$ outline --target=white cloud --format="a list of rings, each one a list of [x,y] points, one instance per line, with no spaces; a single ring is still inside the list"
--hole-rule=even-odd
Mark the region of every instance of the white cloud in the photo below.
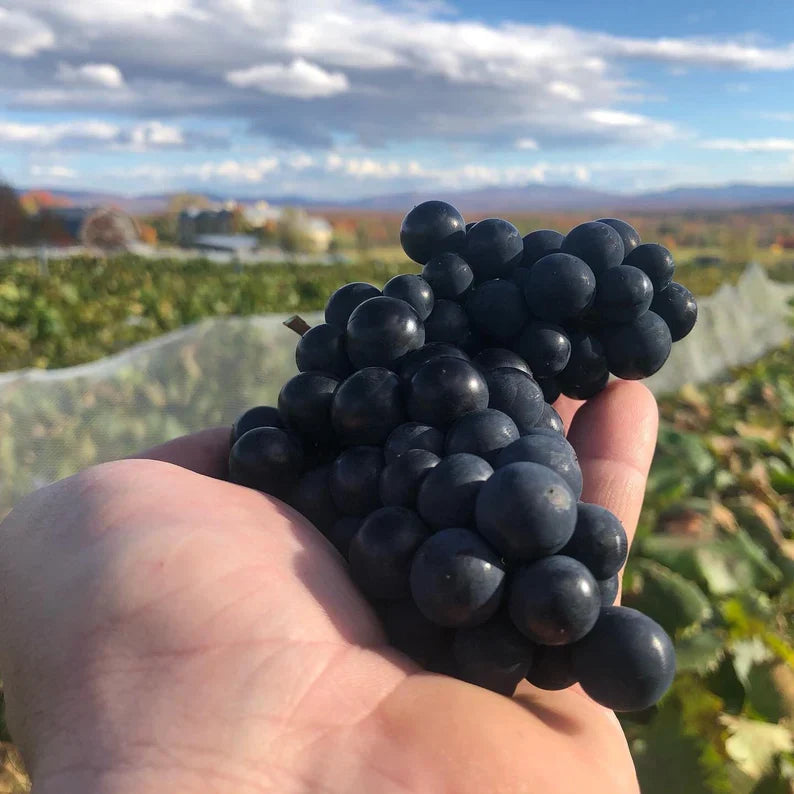
[[[27,144],[38,147],[46,147],[60,144],[66,141],[73,140],[101,142],[113,141],[119,134],[120,130],[118,126],[99,120],[90,121],[75,121],[52,124],[29,124],[13,122],[0,122],[0,142],[12,144]]]
[[[50,149],[58,146],[77,147],[85,149],[104,149],[140,152],[156,149],[175,148],[187,148],[191,143],[190,137],[179,127],[154,120],[136,124],[127,129],[116,124],[100,120],[77,120],[52,124],[38,123],[6,122],[0,120],[0,144],[21,145],[39,149]],[[222,143],[221,139],[212,140],[209,136],[198,139],[209,145]]]
[[[255,161],[243,162],[230,159],[219,162],[207,162],[195,166],[191,165],[183,167],[182,173],[187,176],[193,176],[205,182],[217,179],[233,183],[255,183],[262,182],[267,175],[278,169],[280,163],[276,157],[263,157]]]
[[[585,119],[593,125],[596,130],[608,131],[616,138],[625,141],[641,141],[647,143],[666,141],[677,137],[679,133],[677,126],[669,122],[656,120],[640,114],[625,112],[612,109],[599,108],[588,111],[583,114]]]
[[[794,152],[794,139],[789,138],[735,139],[723,138],[702,141],[699,145],[703,148],[722,151],[765,153],[786,152]]]
[[[305,153],[298,153],[289,158],[289,167],[295,170],[302,171],[315,165],[315,159],[311,156]]]
[[[580,87],[560,80],[556,80],[549,84],[549,91],[553,94],[576,103],[581,100],[583,95]]]
[[[30,170],[31,176],[38,178],[45,178],[51,180],[71,180],[78,177],[78,172],[74,169],[61,165],[33,165]]]
[[[539,146],[536,140],[532,138],[521,138],[516,141],[515,145],[517,149],[524,150],[537,150]]]
[[[124,79],[120,70],[115,66],[111,64],[87,63],[76,67],[66,63],[59,63],[55,79],[61,82],[71,84],[100,86],[106,88],[118,88],[124,86]]]
[[[143,151],[150,148],[173,147],[184,146],[186,142],[184,134],[179,127],[165,124],[156,120],[136,125],[129,133],[130,147],[137,151]]]
[[[20,58],[29,58],[44,50],[52,48],[55,44],[55,36],[53,32],[45,23],[25,12],[24,7],[16,11],[12,8],[0,7],[0,53]]]
[[[665,37],[654,39],[624,38],[613,36],[602,36],[604,43],[614,55],[669,63],[728,68],[744,71],[785,71],[794,69],[794,44],[764,47],[742,40],[719,40],[704,37],[676,38]]]
[[[227,80],[232,84],[242,88],[253,87],[263,92],[304,99],[327,97],[346,92],[350,87],[346,75],[341,72],[330,72],[302,58],[296,58],[289,65],[277,64],[264,64],[241,70],[232,71],[227,74]]]

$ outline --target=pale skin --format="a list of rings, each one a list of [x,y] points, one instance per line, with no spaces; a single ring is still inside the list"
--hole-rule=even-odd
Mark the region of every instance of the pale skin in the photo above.
[[[614,714],[591,701],[577,686],[561,692],[543,692],[524,683],[512,700],[446,677],[426,673],[388,646],[374,614],[350,582],[340,555],[310,524],[277,500],[223,481],[229,430],[222,428],[179,439],[130,459],[95,467],[26,498],[0,527],[0,661],[10,726],[33,780],[35,794],[194,794],[393,794],[466,794],[536,792],[627,794],[639,791],[625,738]],[[657,432],[657,409],[651,394],[640,384],[619,382],[584,406],[564,399],[558,404],[583,467],[586,499],[613,510],[634,535]]]

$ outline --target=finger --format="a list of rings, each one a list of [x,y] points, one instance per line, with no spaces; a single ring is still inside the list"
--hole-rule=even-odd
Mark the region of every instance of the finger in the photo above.
[[[648,473],[654,453],[658,428],[658,411],[654,397],[646,387],[638,382],[618,380],[610,384],[607,388],[576,411],[568,438],[577,451],[584,479],[583,501],[599,504],[616,514],[623,524],[631,542],[635,533],[643,501]]]
[[[226,479],[228,474],[228,464],[230,436],[230,429],[218,427],[201,431],[197,433],[181,437],[131,456],[130,459],[144,459],[168,462],[194,472],[218,479]]]
[[[562,419],[564,424],[566,435],[569,433],[574,417],[577,412],[585,403],[584,401],[575,400],[564,395],[559,397],[553,406]]]

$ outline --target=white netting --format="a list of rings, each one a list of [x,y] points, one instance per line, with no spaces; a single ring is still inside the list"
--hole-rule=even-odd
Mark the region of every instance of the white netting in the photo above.
[[[780,345],[794,334],[791,322],[792,309],[789,303],[794,297],[794,285],[771,281],[762,266],[755,263],[748,266],[736,285],[723,285],[712,295],[699,301],[698,320],[694,330],[687,338],[673,345],[672,353],[662,370],[645,382],[657,395],[677,390],[686,383],[700,383],[712,380],[731,367],[755,361],[766,352]]]
[[[115,459],[181,434],[216,425],[227,425],[243,410],[255,404],[274,404],[281,385],[295,372],[294,351],[297,336],[282,325],[284,316],[210,319],[89,365],[53,371],[28,370],[0,375],[0,515],[4,514],[19,498],[39,486],[59,479],[95,463]],[[700,303],[698,326],[687,339],[675,345],[665,369],[647,382],[656,393],[671,392],[685,383],[710,380],[730,366],[753,360],[793,335],[788,319],[794,287],[769,281],[760,265],[750,265],[736,287],[726,286]],[[305,316],[310,325],[323,321],[318,314]]]

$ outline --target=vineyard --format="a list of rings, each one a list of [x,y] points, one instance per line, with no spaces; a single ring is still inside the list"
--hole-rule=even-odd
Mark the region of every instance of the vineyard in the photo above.
[[[259,264],[236,269],[202,260],[151,260],[129,255],[104,259],[84,256],[50,262],[45,273],[36,261],[0,262],[0,371],[29,367],[50,368],[70,366],[92,361],[202,319],[215,316],[243,316],[274,312],[311,311],[323,308],[328,295],[341,284],[352,281],[366,281],[379,285],[400,272],[418,272],[418,267],[388,249],[376,257],[365,257],[349,265]],[[708,295],[723,283],[737,281],[745,265],[695,264],[699,257],[694,249],[679,258],[678,278],[699,296]],[[794,258],[770,261],[766,268],[773,279],[794,282]]]
[[[753,364],[733,371],[719,383],[684,389],[660,400],[661,432],[641,522],[624,581],[624,603],[647,611],[676,638],[680,672],[670,694],[655,709],[622,718],[645,794],[790,794],[794,789],[794,521],[794,347],[787,344]],[[0,515],[28,489],[88,465],[203,426],[226,423],[241,407],[274,399],[292,355],[290,334],[272,318],[238,321],[204,322],[189,333],[177,331],[162,344],[106,366],[103,362],[51,382],[26,381],[0,390]],[[148,262],[127,257],[105,261],[88,258],[52,263],[46,275],[31,261],[0,270],[0,360],[4,368],[59,367],[88,362],[211,316],[321,310],[327,295],[344,281],[363,280],[379,284],[405,269],[405,261],[369,261],[347,266],[253,266],[238,270],[198,262]],[[742,271],[684,263],[679,278],[702,296],[723,281],[736,279]],[[0,776],[0,793],[29,790],[13,753]],[[786,279],[785,268],[772,274]]]

